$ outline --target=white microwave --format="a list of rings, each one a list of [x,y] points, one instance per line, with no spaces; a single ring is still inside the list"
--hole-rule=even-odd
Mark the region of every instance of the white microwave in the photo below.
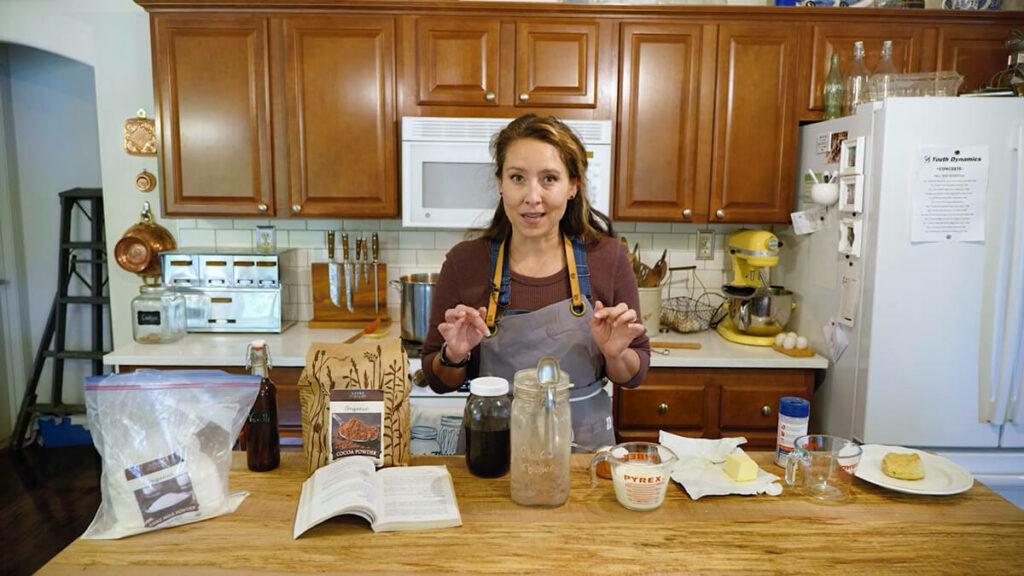
[[[499,199],[490,148],[491,137],[510,123],[511,119],[475,118],[402,117],[402,226],[430,228],[479,228],[488,226]],[[611,144],[612,134],[612,121],[586,121],[566,120],[566,124],[579,136],[588,154],[588,194],[591,205],[610,217],[610,195],[612,176]]]

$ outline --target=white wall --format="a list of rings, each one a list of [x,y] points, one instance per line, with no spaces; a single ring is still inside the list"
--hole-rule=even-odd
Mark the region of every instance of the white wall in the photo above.
[[[31,369],[31,357],[39,345],[57,287],[59,243],[60,204],[58,193],[75,187],[99,187],[101,183],[96,118],[96,95],[92,67],[59,55],[20,45],[8,45],[9,116],[4,130],[13,144],[13,164],[10,177],[15,243],[21,251],[17,260],[17,275],[7,279],[20,307],[22,330],[5,334],[6,340],[19,339],[23,358],[10,358],[26,365],[25,380],[10,383],[16,405],[20,403]],[[89,348],[87,308],[76,306],[69,308],[66,348],[70,350]],[[83,376],[91,374],[91,365],[79,360],[67,360],[65,366],[63,402],[83,403],[81,384]],[[52,362],[47,362],[38,390],[39,402],[50,402]],[[72,221],[73,240],[88,239],[88,220],[77,211]],[[69,286],[69,294],[87,294],[87,288],[74,279]]]

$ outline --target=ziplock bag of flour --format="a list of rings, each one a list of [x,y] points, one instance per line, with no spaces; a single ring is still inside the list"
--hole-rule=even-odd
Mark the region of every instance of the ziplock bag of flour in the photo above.
[[[101,505],[82,539],[113,539],[203,520],[234,511],[249,493],[243,492],[228,493],[228,475],[231,464],[231,450],[259,390],[260,376],[234,375],[212,370],[140,370],[134,372],[86,378],[84,390],[89,427],[102,460]]]

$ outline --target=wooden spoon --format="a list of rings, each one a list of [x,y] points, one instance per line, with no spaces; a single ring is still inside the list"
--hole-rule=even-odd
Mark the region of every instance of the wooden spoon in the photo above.
[[[641,283],[641,287],[655,287],[659,285],[665,274],[667,268],[667,264],[665,259],[667,254],[667,249],[665,249],[661,257],[651,269]]]

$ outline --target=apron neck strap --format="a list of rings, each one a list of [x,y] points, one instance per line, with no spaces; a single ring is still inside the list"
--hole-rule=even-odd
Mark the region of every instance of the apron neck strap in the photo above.
[[[492,282],[485,322],[489,329],[493,332],[497,318],[497,313],[503,277],[505,253],[505,249],[507,240],[503,240],[497,248]],[[586,305],[581,296],[580,280],[572,241],[563,234],[562,238],[570,282],[571,294],[570,311],[575,316],[582,316],[586,310]]]
[[[572,314],[578,317],[584,315],[586,308],[581,296],[579,276],[576,264],[572,243],[569,238],[563,235],[563,241],[569,275],[571,291],[571,302],[570,309]]]
[[[500,294],[502,277],[503,273],[504,257],[506,241],[504,239],[498,247],[495,261],[494,272],[489,299],[485,323],[493,334],[494,331],[498,302]]]

